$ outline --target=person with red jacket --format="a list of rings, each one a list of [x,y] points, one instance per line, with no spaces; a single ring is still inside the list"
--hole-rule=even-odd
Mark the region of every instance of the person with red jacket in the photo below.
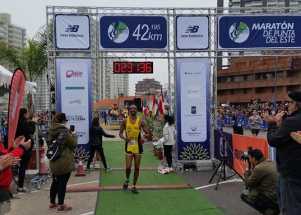
[[[10,186],[13,179],[12,170],[11,171],[11,166],[17,164],[21,157],[31,146],[31,140],[29,140],[25,142],[25,138],[23,136],[19,136],[21,137],[16,138],[14,143],[16,148],[12,149],[5,149],[4,145],[0,142],[0,159],[2,162],[0,161],[0,190],[2,190],[10,192]]]

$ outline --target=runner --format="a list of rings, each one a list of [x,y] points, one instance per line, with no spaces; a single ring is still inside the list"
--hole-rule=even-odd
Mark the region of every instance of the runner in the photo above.
[[[121,139],[124,139],[126,143],[125,145],[126,161],[126,179],[123,185],[123,189],[126,190],[128,189],[130,175],[131,171],[132,161],[134,160],[135,169],[133,182],[132,193],[137,194],[140,192],[136,189],[136,185],[139,175],[139,171],[142,152],[143,154],[143,149],[141,141],[141,130],[143,130],[146,136],[150,137],[151,135],[150,131],[146,126],[144,122],[141,118],[137,116],[137,108],[134,104],[129,107],[129,116],[122,122],[119,135]],[[126,135],[124,137],[124,130]]]

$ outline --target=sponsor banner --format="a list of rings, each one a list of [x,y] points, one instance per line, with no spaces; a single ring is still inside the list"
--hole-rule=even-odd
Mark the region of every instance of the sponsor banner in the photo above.
[[[176,39],[177,49],[181,50],[192,49],[208,49],[209,47],[209,17],[207,16],[178,16],[176,20]]]
[[[56,72],[57,82],[56,101],[57,111],[65,113],[67,117],[68,121],[68,125],[74,125],[78,138],[78,144],[87,144],[89,141],[89,128],[91,116],[91,85],[90,81],[91,69],[91,59],[56,59]]]
[[[167,44],[167,22],[165,17],[161,16],[102,16],[100,19],[100,48],[103,49],[154,49],[162,49],[166,48]]]
[[[221,161],[225,159],[226,159],[226,163],[229,167],[233,168],[233,153],[232,138],[232,134],[224,132],[220,130],[215,130],[214,133],[215,137],[214,148],[214,157],[219,160]]]
[[[177,90],[176,94],[177,98],[177,140],[178,160],[203,160],[210,159],[210,124],[209,101],[210,97],[209,84],[210,64],[209,59],[188,59],[177,59],[176,64],[176,72]]]
[[[238,135],[239,134],[234,134],[232,135],[233,145],[233,168],[243,177],[245,171],[247,167],[247,163],[245,161],[241,160],[241,156],[242,156],[244,152],[248,152],[248,150],[251,146],[253,149],[257,149],[261,150],[267,160],[269,157],[269,150],[267,140],[255,137]]]
[[[55,18],[55,36],[56,48],[61,49],[89,49],[90,47],[90,21],[89,16],[85,15],[56,15]]]
[[[15,137],[17,127],[19,118],[19,113],[20,109],[23,104],[25,89],[26,78],[24,72],[20,69],[16,69],[11,80],[10,90],[9,94],[8,119],[8,147],[9,149],[13,147],[13,144]]]
[[[278,16],[223,16],[219,17],[218,22],[218,47],[221,49],[239,49],[262,48],[272,49],[285,48],[301,48],[301,16]]]

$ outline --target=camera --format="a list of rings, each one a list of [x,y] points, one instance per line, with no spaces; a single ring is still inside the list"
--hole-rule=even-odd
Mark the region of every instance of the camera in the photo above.
[[[248,161],[249,163],[249,152],[253,150],[252,147],[248,147],[248,151],[243,152],[243,154],[242,154],[240,159],[244,161]]]
[[[243,154],[242,154],[240,159],[244,161],[249,161],[249,157],[248,150],[247,152],[243,152]]]

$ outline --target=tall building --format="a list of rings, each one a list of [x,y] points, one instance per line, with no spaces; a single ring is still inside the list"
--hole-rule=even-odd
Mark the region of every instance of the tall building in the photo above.
[[[135,94],[136,96],[153,95],[159,95],[161,94],[162,86],[159,81],[157,81],[154,79],[143,79],[142,81],[138,81],[135,86]]]
[[[0,41],[3,41],[8,44],[8,46],[16,48],[22,48],[25,46],[26,42],[26,31],[24,28],[16,26],[11,23],[11,18],[10,14],[4,13],[0,13]]]
[[[229,67],[218,71],[218,81],[217,86],[219,103],[247,103],[254,99],[259,99],[264,102],[287,101],[288,99],[287,95],[289,91],[300,90],[301,88],[301,57],[244,57],[242,58],[233,58]]]
[[[101,90],[101,99],[114,99],[118,97],[119,96],[128,96],[129,94],[129,75],[127,74],[113,74],[113,67],[112,69],[113,64],[113,60],[111,59],[105,59],[104,62],[103,67],[101,70],[102,79]]]

